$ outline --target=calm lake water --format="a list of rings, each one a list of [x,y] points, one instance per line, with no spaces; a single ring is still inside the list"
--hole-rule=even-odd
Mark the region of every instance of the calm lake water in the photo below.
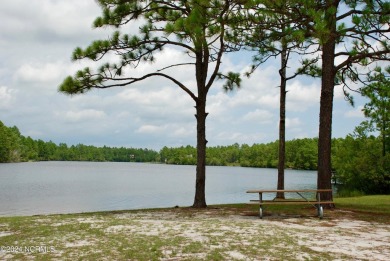
[[[195,166],[187,166],[156,164],[99,162],[27,162],[29,163],[0,164],[0,216],[71,213],[131,209],[183,206],[192,206],[195,190]],[[255,194],[246,194],[247,189],[275,189],[277,181],[277,169],[230,167],[207,167],[206,182],[206,196],[207,204],[232,203],[243,203],[255,198]],[[285,189],[310,189],[316,187],[317,176],[315,171],[306,171],[286,170]]]

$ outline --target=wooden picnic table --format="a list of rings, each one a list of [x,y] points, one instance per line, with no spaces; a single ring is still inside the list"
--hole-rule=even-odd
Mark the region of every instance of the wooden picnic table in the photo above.
[[[258,200],[251,200],[249,204],[254,204],[259,205],[259,217],[262,218],[263,216],[263,205],[290,204],[308,204],[312,205],[317,209],[317,213],[320,219],[324,218],[323,217],[323,209],[322,205],[329,204],[334,204],[334,201],[321,201],[321,193],[332,192],[332,189],[304,189],[300,190],[248,190],[247,193],[256,193],[260,196]],[[297,199],[278,199],[276,198],[272,200],[263,200],[263,194],[266,193],[279,193],[277,192],[284,193],[295,193],[301,197]],[[315,200],[307,198],[304,194],[305,193],[315,194]]]

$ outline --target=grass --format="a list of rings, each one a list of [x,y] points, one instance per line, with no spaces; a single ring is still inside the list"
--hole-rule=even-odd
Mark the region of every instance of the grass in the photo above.
[[[340,198],[336,198],[335,201],[337,206],[343,209],[347,209],[356,211],[372,213],[377,214],[390,214],[390,195],[374,195],[372,196],[362,196],[358,197]]]
[[[17,251],[0,251],[0,260],[116,260],[160,260],[164,259],[197,260],[214,260],[255,259],[261,256],[271,260],[296,260],[302,253],[306,254],[303,259],[316,260],[349,259],[346,255],[326,253],[309,248],[312,237],[316,236],[309,224],[300,240],[308,243],[303,245],[298,243],[295,233],[302,232],[297,228],[292,227],[287,230],[281,226],[273,226],[271,222],[286,222],[291,225],[289,218],[284,221],[283,217],[304,217],[294,220],[299,225],[304,225],[309,222],[332,228],[332,220],[345,218],[370,221],[374,215],[376,221],[385,226],[390,225],[390,195],[384,196],[369,196],[335,199],[336,210],[325,210],[325,220],[321,221],[315,218],[316,210],[308,206],[278,205],[267,206],[265,213],[271,223],[266,225],[256,218],[252,217],[257,215],[257,207],[244,204],[235,204],[212,206],[203,210],[188,208],[101,212],[76,214],[21,217],[0,217],[0,247],[4,250],[12,250],[3,248],[20,247]],[[37,247],[48,247],[42,251]]]

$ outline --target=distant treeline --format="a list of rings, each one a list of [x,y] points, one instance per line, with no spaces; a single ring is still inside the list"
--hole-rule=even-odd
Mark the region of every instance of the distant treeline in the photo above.
[[[265,144],[244,145],[235,144],[228,146],[224,146],[208,147],[206,155],[206,164],[214,166],[232,166],[253,167],[276,168],[278,164],[278,141]],[[317,148],[318,138],[307,139],[297,139],[286,142],[286,167],[294,169],[313,170],[317,168]],[[173,148],[164,147],[160,152],[161,160],[169,164],[177,164],[196,165],[196,148],[189,146],[185,147]]]
[[[47,142],[40,140],[34,140],[30,137],[23,137],[17,127],[7,127],[0,120],[0,162],[4,163],[9,162],[38,161],[101,161],[124,162],[155,162],[158,158],[158,152],[152,150],[146,149],[124,148],[99,147],[83,145],[81,144],[69,146],[67,144],[61,143],[58,145],[51,141]]]
[[[17,127],[7,127],[0,120],[0,162],[46,161],[102,161],[125,162],[158,162],[170,164],[189,165],[196,165],[196,148],[191,146],[172,148],[165,147],[158,152],[153,150],[146,149],[101,147],[89,146],[80,144],[69,146],[63,143],[58,145],[51,141],[35,140],[30,137],[23,137]],[[255,144],[251,146],[235,144],[228,146],[207,147],[207,165],[224,166],[263,167],[273,168],[277,166],[278,158],[278,142],[274,142],[266,144]],[[312,170],[317,168],[317,139],[299,139],[286,142],[286,150],[287,168]]]

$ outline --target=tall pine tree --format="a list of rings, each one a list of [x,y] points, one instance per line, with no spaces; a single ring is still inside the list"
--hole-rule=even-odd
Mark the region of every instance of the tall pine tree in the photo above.
[[[208,114],[206,110],[207,94],[217,78],[227,79],[229,85],[240,83],[235,74],[221,74],[220,69],[223,54],[235,50],[235,46],[226,42],[225,37],[229,29],[229,23],[239,7],[238,1],[228,0],[156,0],[98,0],[103,12],[102,16],[96,19],[94,27],[114,26],[119,28],[127,24],[134,24],[135,19],[139,19],[144,22],[138,35],[129,35],[116,31],[109,40],[97,40],[85,49],[77,48],[73,55],[73,60],[90,59],[97,62],[108,54],[116,54],[121,60],[117,63],[111,63],[103,64],[97,71],[87,68],[79,71],[72,77],[67,77],[59,88],[63,92],[69,94],[83,93],[92,89],[101,89],[126,86],[154,77],[160,77],[168,80],[189,95],[194,102],[196,110],[197,132],[197,153],[196,188],[193,207],[206,207],[205,188],[206,171],[205,167],[206,151],[206,118]],[[164,68],[158,68],[153,72],[137,77],[128,75],[128,69],[136,69],[141,62],[151,62],[155,60],[155,55],[169,46],[183,51],[183,63],[173,63]],[[189,86],[176,78],[178,70],[183,66],[193,68],[195,77],[196,86]],[[187,62],[188,57],[192,58],[192,62]]]

